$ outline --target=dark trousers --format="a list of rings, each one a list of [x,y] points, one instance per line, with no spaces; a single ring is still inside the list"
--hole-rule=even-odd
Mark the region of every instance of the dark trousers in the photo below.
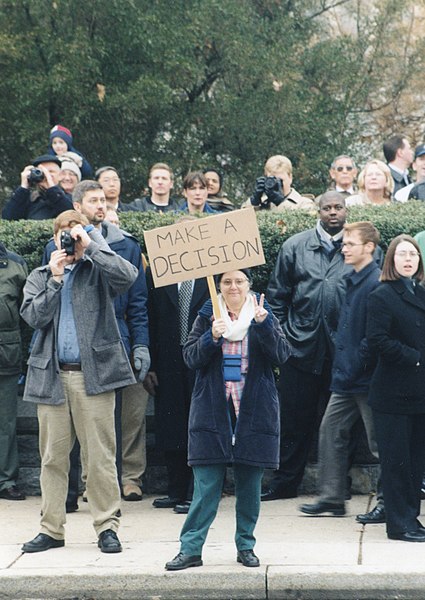
[[[193,479],[192,468],[187,463],[187,449],[183,450],[179,450],[165,451],[165,460],[168,478],[168,496],[171,498],[176,498],[183,502],[192,499],[193,491]]]
[[[386,521],[387,533],[396,534],[418,530],[418,518],[420,511],[422,477],[425,469],[425,414],[404,415],[383,413],[379,411],[373,410],[376,436],[381,464],[381,476],[386,514]]]
[[[333,392],[328,403],[319,431],[319,467],[318,474],[319,494],[321,501],[337,504],[344,504],[347,485],[347,475],[349,467],[349,453],[352,428],[360,417],[364,424],[370,451],[379,460],[372,410],[368,403],[367,393],[358,394],[344,394]],[[377,493],[377,501],[379,505],[383,505],[382,483],[379,477]]]
[[[327,364],[322,374],[318,375],[299,370],[288,361],[280,369],[279,389],[281,408],[281,428],[280,465],[269,487],[279,492],[289,492],[295,494],[302,480],[312,442],[313,435],[318,426],[321,403],[325,408],[330,395],[329,389],[330,383],[330,364]]]
[[[194,466],[194,487],[193,500],[180,535],[181,547],[181,553],[189,555],[202,555],[202,550],[210,527],[216,515],[221,497],[223,480],[226,472],[226,464]],[[254,530],[259,516],[260,506],[261,481],[263,474],[263,468],[239,464],[233,464],[236,496],[236,524],[235,543],[238,550],[246,550],[253,549],[255,544]]]
[[[16,429],[17,411],[18,379],[18,375],[0,375],[0,492],[16,485],[19,471],[19,464]]]

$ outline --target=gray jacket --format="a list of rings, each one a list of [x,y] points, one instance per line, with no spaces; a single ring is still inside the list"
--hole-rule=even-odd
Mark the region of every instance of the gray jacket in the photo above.
[[[85,252],[85,258],[75,274],[72,289],[72,300],[86,391],[87,395],[94,395],[136,383],[120,335],[115,316],[113,298],[125,292],[137,278],[137,269],[110,249],[99,231],[95,229],[89,233],[92,240]],[[56,350],[62,285],[52,278],[50,267],[46,265],[31,272],[24,288],[24,298],[21,310],[21,317],[32,327],[39,330],[28,363],[28,370],[23,400],[45,404],[61,404],[66,400],[59,375],[59,363]]]

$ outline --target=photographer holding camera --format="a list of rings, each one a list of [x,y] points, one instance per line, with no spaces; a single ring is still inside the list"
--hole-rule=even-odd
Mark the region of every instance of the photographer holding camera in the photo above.
[[[2,211],[2,217],[7,220],[31,219],[38,220],[55,218],[62,212],[73,208],[72,202],[68,199],[66,194],[59,184],[59,176],[61,168],[61,162],[57,157],[49,155],[42,155],[33,160],[31,165],[26,166],[21,173],[21,185],[15,190]]]
[[[69,454],[77,437],[85,458],[87,495],[100,550],[106,553],[120,552],[122,548],[116,533],[119,525],[120,492],[115,461],[116,449],[114,424],[115,390],[136,383],[115,315],[114,300],[128,291],[139,275],[137,268],[110,249],[101,232],[83,215],[73,210],[64,212],[54,220],[54,239],[56,248],[51,254],[48,264],[32,271],[25,283],[21,317],[38,332],[28,362],[28,370],[23,400],[37,404],[41,461],[40,482],[42,493],[40,532],[34,539],[24,544],[23,552],[35,553],[64,546],[69,463]]]
[[[257,178],[253,195],[244,205],[244,207],[253,205],[255,209],[279,210],[288,209],[315,209],[315,205],[313,199],[300,195],[292,186],[292,163],[288,158],[282,155],[276,155],[269,158],[265,164],[264,169],[264,176]]]

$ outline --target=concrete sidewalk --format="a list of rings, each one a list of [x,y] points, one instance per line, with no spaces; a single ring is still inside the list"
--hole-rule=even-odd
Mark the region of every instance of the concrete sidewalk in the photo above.
[[[312,517],[304,516],[296,509],[300,503],[312,500],[308,497],[263,503],[258,527],[256,551],[261,561],[260,568],[249,569],[237,564],[234,543],[234,497],[223,497],[217,518],[213,524],[203,554],[204,566],[175,573],[164,571],[164,563],[177,554],[179,533],[185,517],[167,509],[152,508],[153,497],[145,497],[142,502],[131,503],[123,502],[119,536],[123,545],[122,554],[105,555],[99,551],[87,504],[80,502],[80,511],[68,515],[66,547],[35,554],[21,554],[21,545],[39,533],[40,498],[32,497],[22,502],[0,501],[0,599],[78,599],[107,600],[172,599],[323,599],[402,599],[425,598],[425,545],[387,540],[384,525],[362,526],[355,522],[354,516],[369,509],[371,499],[367,496],[355,496],[347,503],[348,513],[344,518]]]

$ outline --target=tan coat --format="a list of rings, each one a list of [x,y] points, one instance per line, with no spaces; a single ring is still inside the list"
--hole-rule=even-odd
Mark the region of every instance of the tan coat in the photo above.
[[[313,199],[303,196],[293,188],[291,188],[290,192],[283,202],[278,206],[272,203],[271,202],[266,210],[277,211],[283,211],[287,209],[291,210],[298,209],[308,210],[312,210],[316,211],[317,207]],[[242,204],[241,208],[251,207],[252,205],[249,199]],[[264,210],[264,207],[260,206],[254,206],[254,210]]]

